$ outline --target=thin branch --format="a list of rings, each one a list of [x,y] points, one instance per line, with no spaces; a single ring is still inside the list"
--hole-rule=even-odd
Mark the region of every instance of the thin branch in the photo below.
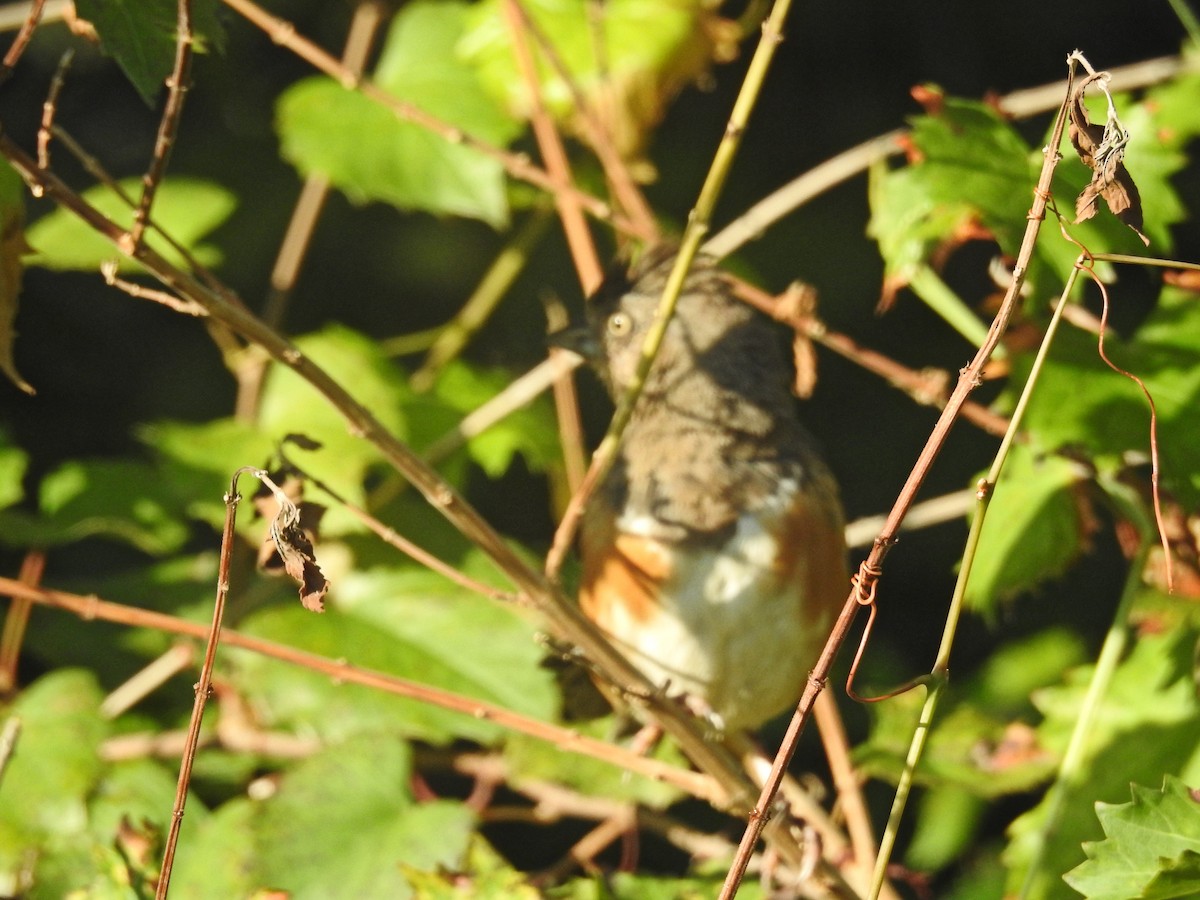
[[[193,44],[191,13],[192,0],[177,0],[177,15],[176,52],[172,71],[166,82],[168,95],[156,138],[152,159],[143,180],[143,192],[135,213],[132,226],[126,239],[133,248],[141,245],[156,192],[164,176],[182,114],[186,94],[190,87],[189,81]]]
[[[408,102],[396,98],[367,78],[357,75],[311,41],[299,35],[292,24],[267,12],[249,0],[222,0],[226,4],[269,35],[278,44],[285,47],[340,83],[347,89],[357,90],[367,97],[391,110],[398,118],[417,124],[453,144],[467,146],[500,163],[511,176],[551,193],[555,193],[556,185],[546,171],[535,166],[525,154],[508,152],[475,137]],[[632,231],[632,224],[622,215],[615,215],[607,203],[571,187],[567,188],[589,214],[609,222],[622,231]]]
[[[610,134],[583,93],[577,81],[552,42],[520,0],[514,0],[512,6],[520,18],[522,27],[533,35],[550,66],[568,89],[584,135],[600,163],[618,205],[630,218],[634,236],[649,243],[656,242],[660,236],[657,222],[642,192],[635,182],[625,161],[621,158],[614,145]]]
[[[962,520],[969,512],[976,499],[976,490],[964,489],[917,503],[912,506],[901,527],[901,532],[917,530],[951,521]],[[875,536],[884,527],[887,518],[884,514],[859,519],[846,525],[846,545],[851,548],[871,545]]]
[[[543,237],[551,219],[549,206],[540,205],[535,207],[493,260],[470,296],[452,320],[438,330],[438,334],[420,365],[409,379],[414,390],[421,392],[431,389],[438,373],[447,363],[459,356],[465,346],[486,322],[526,265],[530,254]]]
[[[52,130],[53,138],[63,145],[88,173],[109,189],[132,210],[136,207],[137,202],[103,166],[95,156],[91,154],[68,132],[60,125],[54,124]],[[220,293],[231,303],[241,304],[241,300],[212,273],[199,262],[187,247],[177,240],[151,218],[148,224],[187,265],[190,271],[203,281],[210,289]]]
[[[732,804],[752,794],[753,788],[729,756],[706,740],[704,725],[679,708],[618,652],[570,600],[555,586],[529,566],[472,506],[407,446],[389,433],[380,421],[319,366],[251,314],[176,267],[143,243],[133,256],[168,288],[205,306],[211,315],[291,369],[323,396],[347,421],[351,431],[374,446],[444,517],[497,564],[544,617],[552,634],[579,647],[585,657],[630,699],[651,711],[694,763],[717,780]],[[51,173],[45,172],[6,135],[0,132],[0,152],[29,183],[116,246],[124,232]]]
[[[938,652],[930,672],[924,680],[928,691],[913,734],[880,848],[875,875],[876,883],[883,882],[915,775],[929,737],[930,729],[948,680],[950,655],[965,602],[966,590],[977,554],[987,512],[1009,452],[1023,421],[1024,415],[1055,337],[1081,266],[1082,257],[1067,279],[1013,413],[1009,427],[997,450],[986,477],[980,481],[976,494],[976,505],[955,586],[948,609]]]
[[[32,0],[17,35],[0,63],[0,85],[6,82],[11,76],[19,60],[28,46],[43,14],[46,0]]]
[[[262,315],[264,322],[273,329],[280,329],[289,302],[329,192],[330,182],[326,175],[314,173],[306,177],[294,206],[272,269]],[[342,63],[352,72],[361,75],[365,68],[373,41],[385,11],[379,0],[362,0],[355,7],[342,53]],[[256,420],[269,359],[260,355],[247,355],[234,372],[238,387],[233,416],[241,421],[252,422]]]
[[[918,404],[943,408],[948,399],[948,374],[937,370],[913,370],[878,352],[862,346],[846,335],[828,330],[823,322],[814,316],[802,314],[783,300],[787,296],[774,297],[760,288],[739,280],[731,279],[735,292],[741,299],[787,325],[806,337],[882,378],[906,393]],[[1002,435],[1007,427],[1007,419],[972,401],[965,401],[961,416],[990,434]]]
[[[9,694],[17,686],[17,670],[19,658],[31,611],[31,600],[15,598],[5,618],[3,629],[0,633],[0,696]],[[37,586],[44,571],[45,555],[41,550],[33,549],[27,551],[22,561],[18,577],[21,583],[30,586]]]
[[[163,858],[156,887],[156,900],[166,900],[191,778],[191,771],[199,742],[203,713],[212,687],[212,672],[222,629],[222,624],[229,587],[229,576],[237,508],[241,498],[237,490],[237,483],[241,475],[247,473],[259,476],[259,471],[247,467],[234,472],[229,489],[224,498],[226,508],[212,620],[207,636],[205,652],[199,680],[195,687],[195,699],[181,761],[172,816],[165,842]]]
[[[53,124],[57,108],[58,100],[65,83],[66,75],[74,56],[74,49],[68,48],[61,58],[51,82],[43,107],[41,120],[37,136],[37,159],[42,168],[48,169],[50,165],[49,147],[53,130]]]
[[[531,125],[553,186],[553,197],[584,294],[589,296],[600,286],[603,272],[580,200],[572,189],[574,181],[567,155],[560,136],[542,98],[536,65],[526,39],[524,21],[516,0],[502,0],[501,11],[511,36],[516,63],[527,89],[531,106]],[[574,380],[565,374],[554,381],[553,387],[564,456],[570,462],[567,468],[572,492],[579,487],[585,454],[582,423]],[[550,351],[551,357],[564,352],[556,348]]]
[[[137,299],[143,299],[158,303],[176,312],[195,317],[204,317],[209,314],[201,304],[180,298],[173,293],[152,289],[117,277],[118,266],[115,261],[107,261],[101,265],[101,273],[106,283]]]
[[[747,242],[764,233],[775,223],[826,191],[866,171],[874,164],[902,152],[901,139],[908,129],[895,129],[841,152],[772,192],[728,225],[704,245],[703,252],[721,258],[733,253]],[[1187,65],[1180,56],[1153,59],[1110,70],[1112,90],[1132,90],[1165,81],[1179,74]],[[1015,91],[995,99],[995,105],[1004,114],[1020,119],[1055,109],[1061,101],[1064,82],[1058,81],[1047,85]]]
[[[867,558],[860,567],[859,574],[805,687],[763,791],[752,813],[721,895],[726,900],[733,897],[745,866],[766,822],[766,815],[817,696],[824,687],[835,658],[861,606],[873,600],[884,559],[895,542],[899,528],[942,447],[969,394],[981,383],[981,372],[1004,332],[1017,303],[1049,199],[1054,170],[1061,157],[1059,150],[1065,129],[1067,110],[1074,81],[1075,59],[1070,57],[1066,93],[1055,119],[1051,140],[1045,149],[1042,169],[1027,218],[1027,225],[1010,284],[985,340],[968,366],[963,369],[957,384],[917,460]]]
[[[456,754],[447,764],[455,771],[481,782],[503,784],[532,803],[531,807],[485,807],[480,810],[481,818],[487,822],[509,822],[518,821],[541,825],[557,823],[569,818],[599,821],[609,818],[627,806],[623,801],[583,794],[555,782],[516,775],[502,755]],[[728,857],[733,848],[729,841],[717,834],[709,834],[684,825],[667,814],[644,808],[638,810],[637,824],[641,829],[659,836],[698,860],[713,860]],[[427,754],[418,758],[418,763],[423,770],[440,761],[438,754]]]
[[[765,197],[721,230],[704,244],[702,252],[719,259],[730,255],[746,243],[763,234],[779,220],[821,194],[867,170],[871,164],[901,151],[901,140],[908,129],[895,129],[848,149],[807,171]]]
[[[388,674],[358,667],[343,659],[335,660],[224,628],[220,636],[225,646],[247,650],[325,675],[337,683],[353,683],[445,708],[547,741],[565,751],[587,755],[651,779],[671,784],[698,798],[724,809],[729,803],[729,795],[712,777],[678,768],[589,737],[569,729],[536,720],[489,703]],[[13,579],[0,577],[0,594],[71,612],[86,620],[99,620],[202,639],[209,633],[204,625],[167,614],[62,591],[30,586]]]
[[[665,333],[692,262],[709,227],[712,215],[729,173],[774,54],[782,41],[783,27],[791,0],[776,0],[737,96],[722,138],[688,220],[673,267],[665,283],[662,297],[646,335],[638,365],[626,391],[620,399],[605,436],[593,457],[592,464],[580,488],[571,499],[555,534],[544,568],[550,578],[556,577],[579,526],[586,502],[614,464],[620,439],[631,418],[635,406]]]
[[[531,878],[535,884],[542,883],[552,884],[560,881],[577,868],[594,875],[600,871],[593,859],[615,841],[630,832],[637,825],[637,809],[631,804],[626,804],[611,816],[602,820],[572,845],[561,860]]]
[[[526,406],[556,380],[572,371],[583,362],[576,354],[564,353],[551,356],[511,382],[501,392],[466,415],[454,428],[431,443],[423,453],[424,458],[431,463],[439,462],[473,438],[479,435],[516,410]]]
[[[1094,734],[1104,698],[1115,676],[1118,665],[1134,634],[1129,617],[1142,586],[1142,576],[1150,543],[1147,536],[1132,560],[1120,599],[1107,632],[1085,693],[1065,751],[1056,771],[1054,780],[1042,802],[1044,813],[1036,834],[1028,836],[1034,852],[1017,898],[1040,897],[1048,895],[1050,883],[1061,884],[1061,873],[1048,873],[1043,866],[1047,849],[1060,825],[1072,792],[1083,779],[1083,770],[1088,761],[1089,739]]]
[[[461,587],[500,602],[512,603],[517,599],[514,595],[485,584],[467,576],[403,536],[366,511],[347,499],[326,483],[306,472],[289,460],[289,464],[301,478],[326,494],[366,526],[384,542]]]
[[[563,224],[564,233],[585,294],[590,295],[599,285],[603,277],[603,271],[578,196],[569,189],[574,183],[569,161],[560,136],[542,98],[536,66],[526,40],[525,21],[515,0],[502,0],[501,8],[512,42],[515,59],[529,98],[531,126],[551,182],[551,192]]]

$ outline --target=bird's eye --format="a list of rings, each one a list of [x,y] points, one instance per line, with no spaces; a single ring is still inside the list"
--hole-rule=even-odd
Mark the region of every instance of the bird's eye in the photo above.
[[[610,335],[617,337],[621,337],[626,335],[632,330],[632,319],[626,312],[616,312],[609,317],[607,321],[607,329]]]

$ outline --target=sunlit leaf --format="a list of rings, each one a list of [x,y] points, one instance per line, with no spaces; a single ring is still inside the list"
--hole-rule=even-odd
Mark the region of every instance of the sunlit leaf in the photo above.
[[[1106,834],[1106,840],[1086,843],[1083,848],[1089,859],[1065,875],[1066,882],[1090,900],[1123,900],[1130,897],[1164,900],[1197,896],[1200,892],[1200,798],[1174,775],[1166,775],[1161,792],[1132,784],[1132,802],[1120,804],[1096,803],[1096,814]]]
[[[323,76],[301,81],[282,95],[276,111],[282,154],[305,174],[322,173],[354,201],[384,201],[402,208],[478,218],[498,227],[508,220],[504,173],[499,162],[463,145],[454,144],[416,124],[399,120],[391,110]],[[475,71],[461,61],[454,48],[462,33],[468,8],[465,4],[421,2],[406,5],[393,21],[374,78],[383,90],[491,144],[503,146],[519,133],[520,125],[503,113],[482,89]]]
[[[1137,384],[1110,369],[1098,356],[1095,336],[1072,329],[1060,329],[1026,413],[1026,425],[1043,447],[1082,447],[1100,464],[1116,467],[1130,450],[1146,457],[1150,448],[1150,409]],[[1200,305],[1187,292],[1165,289],[1156,308],[1130,340],[1123,340],[1110,330],[1105,348],[1115,363],[1143,378],[1154,399],[1157,409],[1163,484],[1190,504],[1200,497],[1200,419],[1193,414],[1200,396]],[[1014,379],[1019,384],[1029,364],[1025,358],[1015,360]]]
[[[15,546],[53,546],[71,543],[91,537],[103,537],[123,542],[151,554],[164,554],[180,547],[189,533],[182,510],[170,485],[164,484],[152,466],[132,460],[96,460],[65,463],[43,479],[40,489],[40,517],[15,510],[4,511],[0,516],[4,524],[0,539]]]
[[[16,748],[4,771],[0,823],[0,878],[11,884],[28,862],[27,854],[45,845],[80,838],[88,826],[87,801],[103,770],[99,746],[109,729],[97,710],[102,696],[93,675],[83,670],[63,669],[46,675],[31,685],[4,712],[4,721],[15,715],[22,723]]]
[[[252,897],[255,888],[260,887],[253,874],[258,855],[253,824],[259,807],[246,798],[236,798],[225,803],[198,822],[186,821],[186,839],[179,844],[170,890],[172,900],[208,900],[213,897]]]
[[[470,458],[494,479],[505,473],[518,453],[522,455],[531,471],[542,471],[562,460],[553,408],[544,394],[528,405],[514,411],[491,427],[468,441],[467,447]],[[436,394],[445,403],[465,416],[500,392],[511,380],[510,374],[499,371],[487,371],[456,362],[442,369],[436,385]]]
[[[10,506],[20,500],[24,495],[23,481],[28,464],[28,455],[24,450],[11,444],[5,434],[0,430],[0,509]]]
[[[1096,802],[1113,803],[1128,795],[1129,784],[1158,781],[1166,773],[1176,773],[1184,782],[1200,783],[1200,750],[1195,739],[1195,724],[1200,716],[1200,705],[1193,679],[1193,654],[1198,635],[1194,628],[1158,635],[1141,634],[1127,658],[1118,666],[1088,734],[1087,759],[1094,762],[1083,767],[1081,780],[1067,793],[1058,828],[1050,835],[1044,854],[1044,865],[1049,871],[1062,873],[1083,862],[1082,842],[1103,837],[1092,810]],[[1093,670],[1089,666],[1073,671],[1063,686],[1039,691],[1034,697],[1045,718],[1038,730],[1039,742],[1056,753],[1061,753],[1073,729]],[[1003,857],[1009,866],[1009,889],[1017,887],[1042,836],[1039,830],[1046,814],[1046,801],[1013,822],[1009,830],[1010,842]],[[1054,880],[1053,898],[1075,896],[1061,881]]]
[[[587,795],[640,803],[653,808],[662,809],[680,798],[681,790],[671,785],[631,774],[618,767],[589,757],[567,753],[546,741],[513,734],[506,743],[505,756],[512,766],[516,778],[531,778],[567,785]],[[589,722],[572,724],[572,729],[601,740],[608,739],[616,729],[611,716]],[[686,760],[673,744],[664,740],[654,749],[653,758],[687,769]]]
[[[338,582],[329,613],[318,621],[298,608],[263,610],[242,624],[248,632],[327,656],[497,704],[540,718],[553,717],[558,700],[551,678],[538,664],[542,652],[533,638],[533,625],[506,607],[468,593],[431,573],[413,569],[404,572],[355,574]],[[431,705],[352,685],[331,683],[328,677],[249,655],[238,664],[238,681],[276,724],[302,726],[334,739],[384,727],[437,743],[459,736],[487,742],[499,734],[493,723]]]
[[[213,245],[202,241],[229,217],[237,203],[236,197],[226,189],[212,182],[181,176],[171,176],[160,185],[152,212],[152,219],[205,266],[213,267],[221,262],[221,252]],[[26,231],[26,238],[37,254],[29,259],[29,265],[58,270],[97,270],[105,262],[115,261],[122,271],[138,271],[141,267],[120,255],[112,244],[61,206],[33,223]],[[133,209],[107,186],[96,185],[83,192],[82,199],[123,228],[131,227],[133,219]],[[148,232],[146,243],[173,264],[189,268],[182,256],[154,232]],[[134,178],[118,182],[127,195],[136,200],[141,193],[141,180]]]
[[[989,506],[967,587],[966,601],[976,609],[993,613],[1003,601],[1063,573],[1081,552],[1086,537],[1072,489],[1081,476],[1070,461],[1054,456],[1039,456],[1027,446],[1013,445]]]
[[[680,88],[700,77],[716,59],[729,59],[736,51],[737,29],[715,15],[710,5],[694,0],[613,0],[592,14],[583,0],[536,0],[521,5],[553,46],[577,86],[606,125],[619,151],[626,155],[638,152],[645,142],[647,129],[657,123],[667,103]],[[458,48],[479,70],[485,86],[514,114],[526,118],[531,110],[528,91],[512,50],[513,37],[500,2],[489,0],[473,7],[470,25]],[[540,92],[550,111],[577,128],[575,103],[569,86],[555,69],[543,60],[539,67]]]
[[[259,885],[287,890],[294,900],[340,896],[385,900],[412,896],[402,866],[425,870],[457,866],[464,856],[475,816],[465,806],[447,800],[416,804],[408,790],[411,757],[405,745],[385,731],[331,746],[290,770],[281,782],[278,792],[259,808],[254,821],[260,849],[253,862]]]
[[[330,485],[346,498],[361,505],[364,500],[363,477],[368,467],[381,461],[380,453],[367,441],[351,433],[346,419],[306,381],[286,366],[272,366],[262,394],[259,421],[260,430],[278,441],[291,434],[301,434],[317,443],[309,450],[293,442],[287,446],[287,456],[305,471]],[[295,340],[298,348],[353,394],[394,436],[404,440],[408,429],[403,407],[411,392],[404,377],[375,341],[342,326],[332,326]],[[323,530],[330,535],[363,527],[335,507],[323,521]]]

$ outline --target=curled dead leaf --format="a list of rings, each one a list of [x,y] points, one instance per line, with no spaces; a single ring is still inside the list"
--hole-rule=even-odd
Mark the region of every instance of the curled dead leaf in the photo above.
[[[293,475],[281,477],[282,488],[265,475],[261,479],[265,489],[254,498],[254,504],[259,513],[269,520],[269,538],[261,548],[258,561],[260,569],[266,572],[284,572],[297,583],[299,595],[303,606],[313,612],[324,612],[323,600],[330,586],[315,559],[313,543],[324,507],[318,504],[302,501],[303,485],[301,480]]]
[[[1082,162],[1093,170],[1093,177],[1076,200],[1076,224],[1095,216],[1101,197],[1118,219],[1135,231],[1147,246],[1150,241],[1142,231],[1144,218],[1139,192],[1123,161],[1130,134],[1120,123],[1106,85],[1108,73],[1095,73],[1082,81],[1075,91],[1069,107],[1069,137]],[[1085,90],[1092,84],[1099,84],[1108,99],[1108,115],[1104,125],[1090,122],[1084,102]]]

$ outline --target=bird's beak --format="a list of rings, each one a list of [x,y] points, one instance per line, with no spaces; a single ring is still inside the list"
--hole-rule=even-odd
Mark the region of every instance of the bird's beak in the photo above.
[[[592,329],[584,325],[572,325],[548,335],[547,341],[550,346],[571,351],[581,356],[590,363],[600,358],[601,349]]]

